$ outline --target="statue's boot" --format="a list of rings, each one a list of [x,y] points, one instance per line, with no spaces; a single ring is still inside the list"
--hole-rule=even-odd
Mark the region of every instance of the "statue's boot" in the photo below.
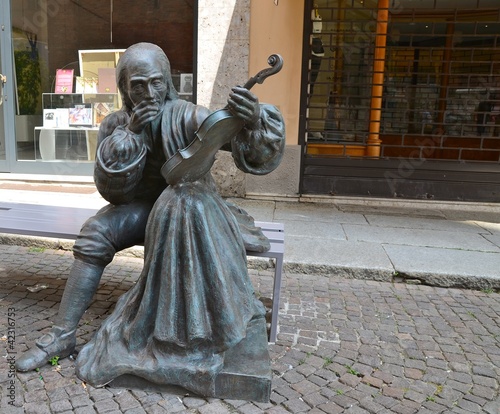
[[[57,319],[50,332],[42,336],[36,341],[34,346],[23,354],[16,362],[16,367],[18,371],[28,371],[33,370],[42,366],[54,357],[65,358],[73,353],[76,345],[76,331],[79,321],[90,304],[97,288],[101,277],[104,270],[104,266],[97,266],[75,259],[62,297]]]

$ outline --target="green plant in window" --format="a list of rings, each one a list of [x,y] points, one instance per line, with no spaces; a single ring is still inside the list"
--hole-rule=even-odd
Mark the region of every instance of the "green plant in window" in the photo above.
[[[19,115],[32,115],[36,113],[38,108],[38,102],[41,92],[41,86],[40,63],[38,53],[35,51],[14,51],[17,91],[17,96],[19,108]]]

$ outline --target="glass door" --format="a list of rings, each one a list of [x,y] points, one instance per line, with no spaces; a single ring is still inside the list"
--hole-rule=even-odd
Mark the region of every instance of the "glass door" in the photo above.
[[[75,32],[73,13],[68,14],[70,7],[66,1],[48,0],[42,2],[29,0],[0,0],[7,4],[5,14],[10,19],[5,25],[5,32],[8,32],[8,51],[4,52],[12,72],[14,81],[12,87],[13,101],[11,110],[5,122],[12,125],[12,132],[6,135],[10,147],[7,148],[7,158],[11,157],[9,172],[27,174],[68,175],[88,176],[92,174],[93,166],[86,131],[80,128],[59,128],[44,121],[44,109],[54,109],[46,103],[44,96],[54,91],[56,69],[71,69],[73,74],[78,75],[78,47],[72,47],[66,51],[61,51],[61,44],[66,44]],[[65,102],[72,99],[75,94],[53,94],[54,100]],[[58,28],[51,32],[54,21],[67,21],[67,31],[62,31]],[[67,104],[55,106],[67,108]],[[89,25],[89,19],[82,19]]]
[[[9,159],[8,142],[6,142],[6,137],[11,131],[12,125],[7,121],[9,112],[12,108],[13,103],[10,92],[12,89],[10,83],[11,79],[11,72],[7,63],[6,53],[8,52],[8,36],[10,24],[7,20],[10,15],[8,0],[0,0],[0,172],[5,172],[9,170],[8,164]]]
[[[141,2],[122,0],[118,12],[114,9],[113,0],[64,1],[60,0],[0,0],[1,73],[7,77],[3,95],[7,97],[0,108],[0,172],[30,174],[92,176],[96,143],[96,131],[103,113],[102,107],[118,109],[114,99],[108,103],[110,93],[98,86],[100,73],[102,81],[109,82],[109,69],[116,65],[115,52],[145,39],[157,44],[165,51],[172,64],[171,70],[177,88],[193,71],[194,3],[183,0],[156,1],[146,7]],[[86,120],[84,124],[73,122],[72,114],[79,113],[80,108],[85,108]],[[58,73],[66,75],[64,86],[58,81]],[[157,32],[148,32],[150,27],[162,27]],[[95,51],[85,57],[83,52]],[[109,54],[114,58],[109,65]]]

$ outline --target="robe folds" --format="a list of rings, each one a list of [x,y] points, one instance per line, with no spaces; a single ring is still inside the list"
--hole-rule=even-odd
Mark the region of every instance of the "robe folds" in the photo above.
[[[225,351],[235,346],[245,337],[248,323],[254,318],[264,318],[265,309],[257,299],[248,275],[245,245],[241,229],[241,211],[221,198],[209,173],[197,181],[165,186],[152,208],[146,228],[144,266],[136,284],[120,298],[114,310],[91,341],[83,347],[76,360],[77,376],[94,386],[102,386],[123,375],[134,375],[155,383],[180,385],[196,392],[204,392],[223,365]],[[189,144],[206,113],[203,109],[185,101],[174,100],[166,103],[162,113],[146,132],[143,142],[147,149],[134,144],[135,155],[147,158],[142,171],[134,176],[138,184],[126,187],[136,194],[149,190],[154,180],[141,186],[141,182],[156,172],[148,166],[147,157],[157,157],[160,150],[163,154],[158,160],[167,159]],[[261,105],[261,127],[254,131],[241,131],[231,142],[233,156],[238,167],[246,172],[261,174],[271,171],[280,163],[284,144],[284,125],[278,110],[271,106]],[[102,141],[104,153],[112,150],[114,135],[120,140],[120,145],[136,139],[126,128],[119,127]],[[107,167],[106,176],[112,180],[113,171]],[[132,155],[130,162],[138,164]]]

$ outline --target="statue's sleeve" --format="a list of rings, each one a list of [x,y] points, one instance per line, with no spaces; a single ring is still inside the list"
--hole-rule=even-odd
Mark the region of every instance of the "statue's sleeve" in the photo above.
[[[101,125],[98,135],[98,142],[94,172],[94,179],[97,189],[104,199],[113,204],[124,204],[133,200],[144,170],[147,149],[141,137],[128,130],[128,114],[119,111],[107,117]]]
[[[274,106],[266,104],[260,104],[261,111],[259,127],[253,130],[245,128],[231,141],[231,147],[232,153],[236,166],[244,172],[259,175],[267,174],[274,170],[280,163],[283,156],[285,145],[285,126],[283,118],[279,110]]]

